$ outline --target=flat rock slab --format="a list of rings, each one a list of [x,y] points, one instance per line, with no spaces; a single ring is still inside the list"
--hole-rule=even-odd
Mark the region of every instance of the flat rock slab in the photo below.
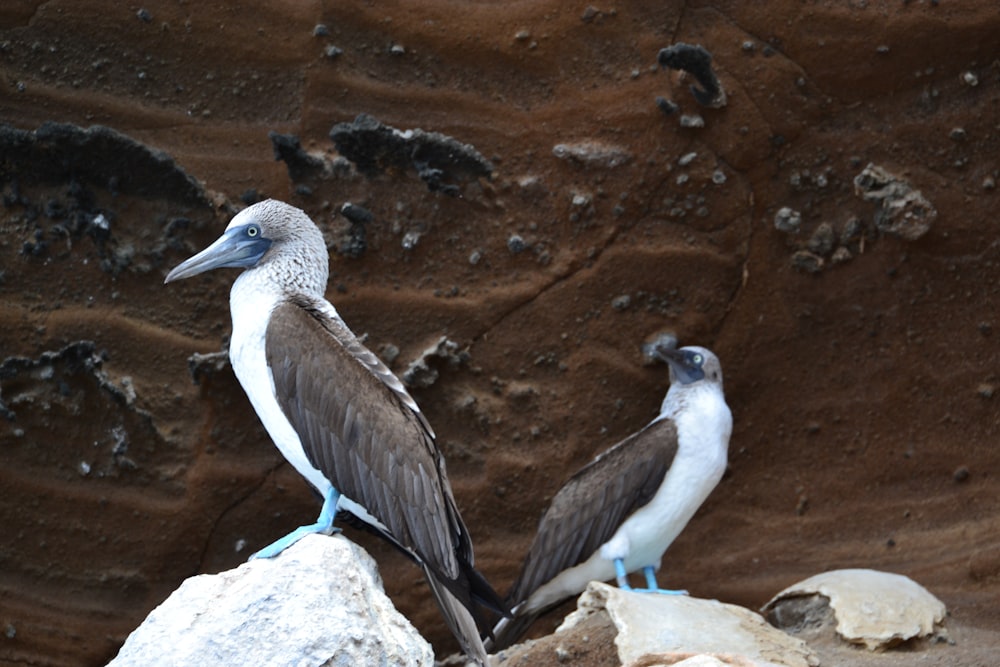
[[[721,654],[709,654],[666,653],[662,654],[649,654],[628,665],[628,667],[761,667],[765,665],[770,665],[774,663],[764,663],[741,656]]]
[[[819,661],[805,643],[771,626],[759,615],[744,608],[716,601],[693,598],[688,596],[652,594],[628,591],[593,581],[579,600],[578,609],[566,618],[559,631],[569,629],[593,613],[605,610],[618,630],[615,642],[622,665],[670,664],[662,654],[686,653],[680,659],[691,659],[699,654],[705,654],[717,661],[730,660],[722,664],[781,665],[789,667],[815,667]]]
[[[865,645],[870,651],[889,648],[911,639],[930,636],[942,622],[946,612],[945,605],[922,586],[902,575],[867,569],[846,569],[832,571],[813,576],[781,591],[762,608],[762,612],[781,627],[789,627],[780,620],[783,616],[793,624],[802,622],[802,612],[783,614],[781,606],[791,604],[801,609],[800,600],[814,596],[821,596],[827,599],[836,621],[836,633],[847,642]]]
[[[309,535],[273,559],[252,560],[230,571],[188,578],[169,598],[153,611],[131,635],[109,667],[160,665],[205,665],[242,667],[246,665],[294,665],[358,667],[362,665],[433,665],[432,648],[394,607],[385,594],[373,559],[359,547],[340,536]]]

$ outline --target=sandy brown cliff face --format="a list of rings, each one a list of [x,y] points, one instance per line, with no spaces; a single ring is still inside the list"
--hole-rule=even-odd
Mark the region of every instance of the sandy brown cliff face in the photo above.
[[[719,353],[735,421],[728,475],[665,558],[663,581],[701,595],[755,607],[795,579],[832,567],[874,567],[908,574],[932,590],[965,622],[996,627],[1000,585],[997,388],[1000,384],[997,182],[1000,20],[991,4],[901,3],[768,3],[766,11],[742,3],[567,6],[563,3],[341,7],[339,3],[270,3],[220,10],[189,3],[149,8],[18,2],[0,7],[0,121],[29,132],[49,121],[105,126],[167,155],[208,190],[208,203],[128,182],[146,158],[105,148],[99,165],[64,161],[62,177],[44,178],[6,152],[0,229],[4,422],[0,437],[0,661],[76,665],[106,662],[129,631],[187,576],[235,566],[266,542],[315,517],[319,504],[269,442],[228,367],[199,366],[199,384],[191,380],[189,356],[222,350],[229,330],[227,271],[164,287],[165,271],[215,238],[248,190],[301,205],[324,228],[333,247],[329,295],[349,325],[400,371],[444,335],[467,354],[414,394],[437,432],[480,567],[501,591],[511,583],[545,502],[570,472],[653,417],[668,383],[665,367],[644,365],[639,346],[663,330]],[[305,149],[335,157],[328,131],[361,112],[396,128],[435,131],[472,146],[495,166],[494,179],[456,180],[461,197],[431,191],[414,170],[396,168],[371,178],[346,169],[296,185],[273,155],[267,132],[298,135]],[[870,161],[908,180],[939,212],[928,234],[909,242],[874,230],[875,205],[854,194],[853,179]],[[358,537],[379,559],[388,592],[442,652],[454,648],[417,569],[378,543]],[[699,107],[679,74],[655,68],[657,51],[677,41],[706,46],[729,101],[721,110]],[[372,211],[360,257],[344,257],[352,227],[337,211],[348,200]],[[780,233],[772,222],[782,206],[801,213],[799,233]],[[680,127],[681,114],[701,114],[704,128]],[[671,117],[656,107],[657,96],[680,105]]]

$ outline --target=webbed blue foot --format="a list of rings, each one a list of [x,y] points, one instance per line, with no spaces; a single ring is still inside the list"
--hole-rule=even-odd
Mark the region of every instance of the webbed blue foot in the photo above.
[[[331,487],[325,499],[319,516],[316,523],[300,527],[250,556],[249,560],[274,557],[307,535],[317,533],[328,535],[342,531],[332,525],[335,516],[340,495],[336,489]]]
[[[682,590],[660,589],[656,578],[655,570],[653,566],[647,566],[642,569],[646,579],[647,589],[639,589],[639,592],[643,592],[656,593],[668,595],[688,595],[688,591]]]
[[[642,593],[654,593],[670,595],[688,595],[687,590],[680,590],[660,589],[656,580],[655,570],[653,566],[647,566],[643,568],[647,586],[645,589],[634,589],[629,585],[625,568],[624,563],[622,559],[615,559],[614,562],[617,583],[620,589]]]

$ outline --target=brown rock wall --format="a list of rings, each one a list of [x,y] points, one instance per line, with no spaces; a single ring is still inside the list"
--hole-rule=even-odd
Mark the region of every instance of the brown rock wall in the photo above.
[[[665,368],[643,365],[640,345],[664,329],[719,353],[735,418],[729,473],[663,562],[666,580],[700,595],[756,607],[787,584],[827,568],[869,567],[907,573],[947,603],[956,622],[996,629],[998,475],[997,198],[998,17],[992,4],[904,3],[633,3],[568,7],[563,3],[372,5],[282,2],[216,9],[190,3],[140,8],[60,2],[7,2],[0,11],[0,120],[28,131],[47,121],[105,125],[167,154],[208,188],[213,204],[201,206],[115,191],[114,183],[85,183],[91,204],[71,195],[70,183],[35,183],[27,166],[3,163],[5,205],[0,214],[0,351],[33,361],[78,341],[93,341],[96,359],[88,370],[58,362],[0,378],[0,398],[16,414],[0,434],[0,663],[102,665],[139,620],[187,576],[234,566],[265,543],[314,518],[319,504],[271,445],[227,367],[190,380],[188,357],[222,349],[229,330],[227,272],[164,288],[165,271],[215,238],[247,189],[288,200],[312,213],[333,244],[330,298],[374,351],[398,346],[397,373],[443,334],[468,351],[470,359],[414,393],[437,432],[481,568],[501,590],[513,579],[540,512],[566,475],[652,417],[667,387]],[[497,167],[493,180],[460,184],[461,198],[430,192],[412,171],[316,180],[303,195],[272,156],[268,131],[297,134],[306,149],[334,157],[329,128],[361,112],[397,128],[440,132],[472,145]],[[871,161],[911,181],[940,213],[928,235],[910,243],[872,231],[873,205],[854,195],[852,179]],[[442,652],[454,648],[417,568],[361,535],[380,562],[388,593]],[[705,45],[729,99],[724,109],[701,109],[687,89],[692,79],[654,68],[658,49],[678,41]],[[347,200],[372,210],[363,257],[349,260],[335,251],[348,225],[335,211]],[[791,259],[823,222],[850,259],[825,256],[818,274],[796,269]],[[629,158],[615,167],[555,156],[557,143],[613,146]],[[70,228],[75,211],[109,215],[110,240]],[[656,107],[659,95],[704,118],[705,128],[684,128]],[[802,229],[792,236],[774,229],[774,214],[785,205],[802,213]],[[526,248],[515,255],[507,245],[516,233]],[[402,247],[406,232],[420,233],[413,249]],[[853,216],[862,223],[858,235],[844,232]]]

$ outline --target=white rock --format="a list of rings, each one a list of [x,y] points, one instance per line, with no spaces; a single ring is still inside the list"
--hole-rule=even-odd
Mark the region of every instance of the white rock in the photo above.
[[[767,624],[761,616],[744,608],[711,600],[704,600],[682,595],[666,595],[625,591],[599,582],[592,582],[578,601],[578,609],[567,617],[557,631],[567,630],[595,612],[606,610],[618,631],[615,641],[621,663],[626,666],[638,661],[642,664],[668,664],[646,661],[651,655],[668,653],[709,654],[739,661],[727,664],[765,666],[808,667],[817,665],[819,661],[805,643]]]
[[[866,569],[847,569],[827,572],[809,578],[785,589],[772,598],[761,610],[766,613],[787,599],[815,595],[827,597],[837,622],[836,633],[849,642],[863,644],[872,650],[886,648],[915,637],[924,637],[932,634],[945,617],[946,609],[944,604],[916,582],[902,575]]]
[[[386,596],[373,559],[365,551],[342,536],[309,535],[273,559],[254,560],[223,573],[190,577],[131,634],[109,667],[161,665],[184,666],[242,667],[249,665],[343,666],[347,667],[433,665],[432,648],[394,607]]]

